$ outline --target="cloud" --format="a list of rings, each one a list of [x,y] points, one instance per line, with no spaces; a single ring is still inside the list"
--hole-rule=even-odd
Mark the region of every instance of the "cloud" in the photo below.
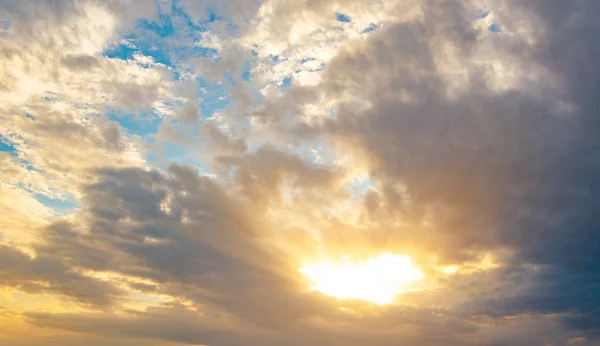
[[[291,260],[283,253],[271,247],[265,247],[265,241],[269,239],[269,224],[258,216],[245,214],[249,207],[243,200],[228,195],[210,179],[199,177],[194,170],[181,166],[172,166],[167,175],[135,169],[99,171],[98,182],[85,188],[83,200],[85,207],[76,223],[57,223],[45,229],[46,239],[37,245],[35,261],[11,248],[2,249],[6,258],[13,258],[2,271],[5,276],[18,278],[18,282],[8,281],[8,285],[21,288],[43,280],[47,289],[74,299],[98,305],[123,301],[126,293],[115,289],[107,291],[109,283],[92,278],[76,276],[71,280],[63,279],[70,268],[116,273],[151,281],[160,293],[183,299],[189,304],[148,308],[143,312],[130,312],[126,324],[105,315],[79,313],[72,315],[33,313],[27,315],[36,325],[97,334],[113,328],[109,324],[121,326],[111,336],[152,337],[193,344],[216,342],[233,346],[251,340],[275,343],[282,339],[270,335],[272,330],[295,334],[295,325],[313,331],[315,344],[327,344],[330,336],[317,317],[332,321],[347,319],[330,302],[305,291],[297,277],[290,276],[294,271]],[[400,308],[388,317],[375,314],[360,320],[352,318],[346,322],[362,325],[388,323],[380,328],[392,328],[394,316],[411,324],[425,326],[430,323],[427,311],[416,310],[409,314]],[[472,328],[451,319],[447,323],[443,317],[438,323],[451,334]],[[191,325],[177,327],[178,332],[152,327],[173,319],[174,315]],[[75,287],[63,287],[64,283],[80,281],[86,286],[85,295]],[[346,343],[351,339],[336,331],[333,336]],[[30,267],[35,267],[36,276],[29,276]],[[203,320],[202,325],[211,327],[204,330],[196,327]],[[416,314],[423,314],[423,319],[415,318]],[[37,267],[38,262],[47,266]]]
[[[47,291],[60,293],[68,296],[82,303],[102,306],[110,303],[111,297],[117,294],[118,290],[109,283],[99,281],[83,276],[72,270],[55,258],[42,256],[31,258],[27,255],[11,247],[1,246],[0,253],[2,260],[2,267],[0,267],[0,278],[2,286],[12,286],[29,293],[40,293]]]
[[[536,3],[528,5],[511,4],[513,9],[537,23],[535,42],[513,46],[510,51],[495,51],[500,64],[505,57],[524,66],[537,65],[548,75],[501,90],[490,87],[489,80],[497,77],[486,72],[487,66],[495,66],[496,62],[479,65],[477,46],[490,38],[473,29],[463,8],[456,2],[447,2],[447,10],[439,13],[434,7],[422,6],[423,19],[391,25],[341,53],[327,65],[321,85],[325,97],[359,100],[366,104],[364,111],[343,102],[336,117],[315,128],[319,135],[328,137],[367,163],[384,192],[391,183],[402,183],[409,199],[405,207],[409,228],[422,230],[416,241],[420,249],[429,249],[447,261],[462,261],[485,250],[508,249],[516,254],[509,264],[518,268],[520,262],[542,266],[541,274],[528,276],[534,287],[514,297],[504,297],[498,308],[511,306],[516,309],[509,314],[597,310],[597,299],[583,293],[597,291],[597,281],[591,269],[597,266],[597,233],[594,226],[597,222],[592,211],[597,202],[593,191],[597,174],[593,150],[597,145],[596,137],[581,127],[594,122],[597,103],[590,91],[596,88],[586,84],[597,72],[596,65],[583,56],[575,57],[560,52],[585,50],[593,54],[596,46],[584,38],[573,39],[577,32],[588,30],[590,25],[584,12],[596,10],[596,4],[556,5]],[[440,76],[445,63],[442,59],[459,61],[463,66],[471,64],[465,93],[448,93],[453,87]],[[400,243],[416,239],[409,233],[404,235],[390,234]],[[574,105],[569,112],[561,113],[560,104]],[[422,227],[424,217],[431,219],[431,227]],[[544,80],[557,80],[557,85],[543,85]],[[492,304],[484,299],[479,306],[488,307]]]
[[[102,56],[103,49],[114,39],[117,30],[128,28],[135,19],[145,15],[152,17],[150,2],[118,2],[106,3],[90,1],[84,2],[58,1],[51,5],[43,1],[28,2],[6,1],[1,4],[3,15],[10,19],[0,41],[0,54],[4,63],[0,66],[0,75],[4,85],[0,88],[1,136],[14,150],[4,169],[0,173],[3,190],[10,189],[11,195],[20,194],[19,201],[30,200],[28,208],[40,209],[38,200],[45,199],[51,203],[68,203],[76,205],[78,186],[88,178],[90,169],[107,166],[131,166],[144,165],[143,144],[114,121],[108,120],[107,111],[113,109],[134,112],[152,108],[156,102],[170,97],[168,83],[169,71],[161,66],[145,67],[135,61],[112,59]],[[6,225],[7,239],[25,239],[24,234],[11,225]],[[21,217],[19,212],[9,208],[5,220],[16,220]],[[47,219],[57,212],[46,211],[30,216],[33,221],[42,216]],[[140,5],[143,11],[133,11],[131,6]],[[31,225],[22,229],[33,234]]]
[[[209,300],[227,309],[231,309],[242,315],[249,313],[256,324],[261,318],[274,324],[278,309],[277,297],[284,299],[289,295],[280,286],[293,287],[294,283],[276,272],[288,267],[283,258],[278,258],[262,247],[256,237],[260,237],[261,232],[255,219],[242,205],[230,198],[217,186],[207,178],[201,178],[187,167],[171,166],[169,178],[156,173],[134,169],[101,171],[99,182],[86,188],[83,199],[86,205],[81,221],[85,222],[84,228],[68,223],[58,223],[45,230],[46,241],[36,247],[36,253],[59,257],[69,265],[86,269],[117,272],[151,280],[166,288],[165,294],[172,290],[193,300]],[[268,298],[269,303],[244,298],[246,294],[259,294]],[[293,315],[303,313],[299,305],[297,313],[292,309],[278,312]],[[236,291],[243,286],[244,291]]]
[[[32,330],[62,330],[66,335],[48,342],[143,343],[146,338],[157,344],[274,345],[513,345],[594,345],[599,341],[598,209],[598,45],[594,37],[600,6],[593,1],[360,1],[346,0],[254,3],[118,1],[3,2],[0,77],[0,134],[11,150],[0,155],[0,205],[7,211],[0,222],[0,283],[9,297],[41,297],[69,308],[17,308],[11,303],[5,310]],[[378,307],[359,301],[339,301],[310,290],[299,269],[306,260],[351,255],[360,258],[384,252],[408,254],[426,275],[421,289],[402,293],[393,305]],[[156,42],[122,59],[104,54],[118,42],[140,43]],[[58,201],[76,200],[80,206],[63,215],[39,196]],[[152,112],[157,124],[150,134],[135,135],[140,119]],[[208,104],[213,93],[228,100],[223,110],[203,114]],[[215,56],[182,49],[205,44],[215,48]],[[155,161],[157,140],[162,148],[169,165]],[[34,343],[11,335],[10,344]],[[172,143],[180,144],[190,152],[174,152]],[[174,35],[158,35],[167,26]],[[339,22],[336,13],[352,20]]]

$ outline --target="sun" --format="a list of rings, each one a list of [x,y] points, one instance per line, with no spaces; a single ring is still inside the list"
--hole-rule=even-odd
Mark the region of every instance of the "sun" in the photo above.
[[[411,284],[424,279],[422,271],[413,265],[409,257],[391,254],[382,254],[362,261],[352,261],[347,257],[337,262],[328,261],[308,264],[299,271],[312,282],[311,288],[326,295],[341,299],[357,299],[372,302],[382,305],[392,303],[397,295],[410,289]]]

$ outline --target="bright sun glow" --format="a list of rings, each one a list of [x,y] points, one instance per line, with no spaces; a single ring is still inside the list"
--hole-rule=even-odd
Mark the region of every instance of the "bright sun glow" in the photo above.
[[[410,284],[423,279],[423,273],[416,267],[412,265],[410,258],[404,256],[388,254],[384,254],[359,262],[354,262],[347,259],[337,263],[329,262],[311,263],[300,269],[301,273],[313,282],[312,289],[319,291],[324,294],[341,299],[358,299],[373,302],[382,305],[391,303],[398,294],[409,289]]]

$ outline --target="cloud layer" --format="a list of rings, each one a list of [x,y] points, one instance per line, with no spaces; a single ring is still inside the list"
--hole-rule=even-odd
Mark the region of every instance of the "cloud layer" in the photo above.
[[[600,47],[594,35],[599,29],[600,4],[595,1],[431,0],[393,1],[174,1],[6,1],[0,3],[0,278],[0,343],[10,345],[390,345],[600,345],[600,247],[598,136]],[[298,270],[308,261],[346,256],[362,258],[384,253],[409,255],[426,276],[419,290],[402,293],[393,304],[381,306],[358,300],[338,300],[310,290],[310,283]]]

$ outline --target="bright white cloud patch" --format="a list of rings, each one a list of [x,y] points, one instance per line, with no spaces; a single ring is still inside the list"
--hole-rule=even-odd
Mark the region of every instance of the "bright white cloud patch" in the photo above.
[[[385,254],[354,263],[347,258],[340,263],[327,262],[321,263],[311,263],[300,269],[301,273],[309,278],[313,284],[312,288],[325,294],[341,299],[359,299],[377,303],[383,305],[391,303],[398,294],[411,289],[410,285],[423,279],[422,271],[412,265],[410,258],[404,256]]]

